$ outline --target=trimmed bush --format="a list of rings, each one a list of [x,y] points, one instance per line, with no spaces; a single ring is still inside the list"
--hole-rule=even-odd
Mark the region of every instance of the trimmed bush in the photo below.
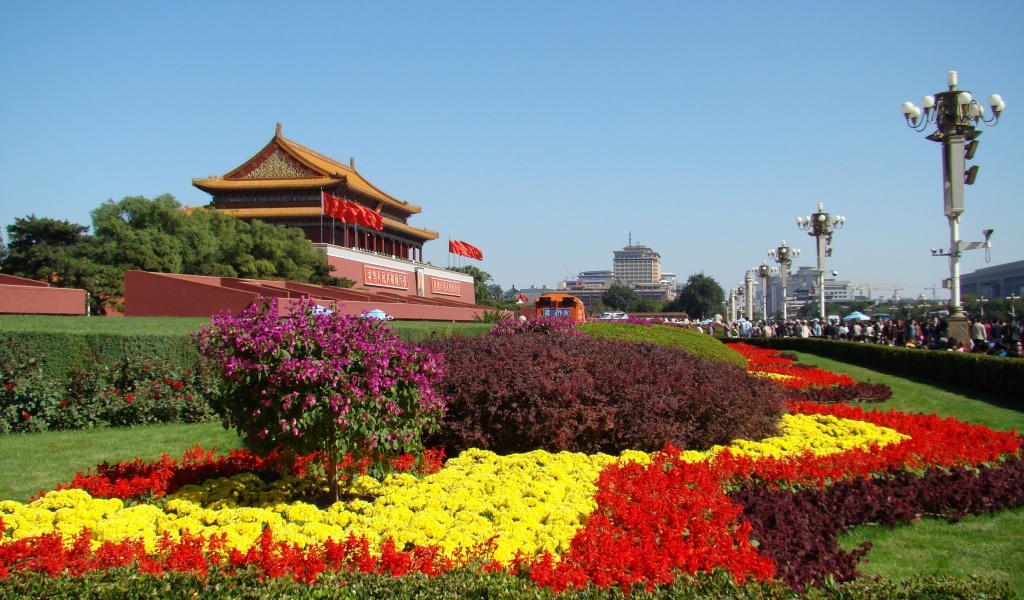
[[[550,451],[601,452],[616,454],[626,449],[657,451],[669,443],[684,449],[703,449],[738,438],[759,439],[774,434],[783,410],[783,391],[773,383],[748,375],[737,366],[702,359],[679,349],[586,337],[526,333],[509,336],[431,340],[426,345],[445,354],[446,373],[438,390],[448,398],[448,410],[439,433],[426,440],[427,445],[443,445],[449,457],[473,446],[506,454],[542,449]]]
[[[715,337],[699,333],[682,327],[656,324],[644,325],[626,323],[592,322],[578,325],[577,328],[588,336],[595,337],[653,344],[673,348],[678,348],[696,356],[716,361],[729,363],[747,369],[747,361],[743,355],[724,344]]]

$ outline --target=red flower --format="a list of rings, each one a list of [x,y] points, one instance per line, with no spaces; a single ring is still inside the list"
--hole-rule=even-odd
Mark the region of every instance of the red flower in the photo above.
[[[24,420],[29,420],[31,417],[31,415],[27,413],[23,413],[22,417],[23,417]]]
[[[175,389],[180,389],[183,385],[181,381],[175,381],[172,386]]]
[[[6,384],[5,389],[6,387],[6,390],[10,391],[14,389],[14,385],[12,384]]]
[[[67,406],[67,402],[66,400],[62,400],[61,399],[60,404],[62,407],[66,407]]]
[[[129,393],[125,395],[127,403],[131,403],[132,402],[134,398],[133,394]]]

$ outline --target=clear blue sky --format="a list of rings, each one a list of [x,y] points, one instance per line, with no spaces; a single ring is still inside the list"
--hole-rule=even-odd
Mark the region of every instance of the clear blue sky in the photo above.
[[[813,241],[794,222],[818,206],[847,217],[847,226],[836,234],[828,266],[855,283],[904,284],[903,297],[919,294],[948,276],[948,261],[929,256],[932,247],[948,247],[948,226],[942,211],[940,147],[904,126],[899,104],[944,90],[947,70],[958,70],[961,86],[981,100],[1000,92],[1008,107],[998,127],[986,128],[974,163],[981,166],[977,184],[967,189],[962,239],[981,240],[981,229],[995,228],[992,265],[1024,258],[1024,3],[1005,1],[979,3],[807,2],[24,2],[7,1],[0,24],[0,228],[30,214],[91,225],[89,212],[108,199],[169,193],[185,205],[207,204],[210,196],[191,186],[191,178],[225,174],[266,145],[280,121],[285,136],[343,162],[354,156],[358,170],[383,191],[424,208],[410,223],[440,232],[441,240],[426,245],[425,260],[446,266],[448,236],[478,245],[486,257],[479,265],[504,287],[554,284],[568,274],[611,267],[612,253],[631,238],[660,252],[664,268],[682,279],[701,270],[729,290],[782,239],[804,251],[796,266],[814,264]],[[963,273],[986,266],[982,250],[964,254]]]

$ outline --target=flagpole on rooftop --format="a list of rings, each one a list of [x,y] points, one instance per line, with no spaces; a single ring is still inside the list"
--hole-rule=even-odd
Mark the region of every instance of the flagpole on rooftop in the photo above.
[[[320,216],[320,243],[323,243],[323,223],[324,201],[324,193],[321,187],[320,192],[320,209],[321,207]]]

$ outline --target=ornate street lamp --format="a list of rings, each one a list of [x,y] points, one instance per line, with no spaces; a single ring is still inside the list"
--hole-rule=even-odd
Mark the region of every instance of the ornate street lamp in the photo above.
[[[957,90],[957,71],[949,71],[947,75],[948,90],[924,97],[920,108],[909,102],[903,103],[901,109],[908,126],[920,132],[930,124],[936,125],[936,130],[925,138],[942,144],[943,168],[944,210],[950,229],[950,245],[948,251],[932,249],[933,256],[948,256],[950,265],[950,316],[948,320],[949,336],[962,341],[969,338],[967,321],[961,304],[959,258],[963,250],[990,247],[991,230],[986,230],[984,242],[964,243],[959,238],[959,219],[964,210],[964,186],[973,184],[977,176],[978,166],[965,167],[965,160],[972,160],[977,149],[980,122],[994,127],[1006,105],[998,94],[993,94],[987,99],[994,117],[986,119],[984,107],[974,99],[970,92]]]
[[[762,264],[752,269],[756,275],[762,279],[762,317],[766,322],[768,319],[767,307],[768,279],[774,274],[778,273],[778,269],[775,267],[769,266],[765,260]]]
[[[825,301],[825,257],[831,256],[832,250],[829,246],[831,242],[834,231],[844,226],[846,218],[842,216],[832,216],[823,210],[823,203],[818,203],[818,211],[809,216],[799,217],[796,220],[798,227],[802,230],[807,231],[809,235],[816,238],[820,319],[823,324],[827,321],[827,315]]]
[[[782,298],[782,320],[784,323],[787,319],[787,278],[789,269],[792,265],[793,259],[799,256],[801,250],[789,248],[786,244],[784,239],[780,246],[774,249],[768,250],[768,256],[780,265],[779,272],[781,280]]]
[[[745,285],[745,295],[746,317],[748,321],[753,321],[753,307],[754,293],[753,288],[754,282],[751,270],[748,270],[745,275],[744,281]]]

